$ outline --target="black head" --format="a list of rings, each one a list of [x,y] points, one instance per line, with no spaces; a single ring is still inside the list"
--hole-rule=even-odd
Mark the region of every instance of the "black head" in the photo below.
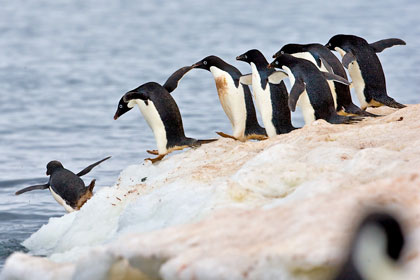
[[[210,71],[210,67],[213,66],[215,66],[221,69],[223,69],[222,67],[227,63],[222,60],[222,59],[216,56],[212,55],[208,56],[203,59],[192,65],[192,68],[198,68]]]
[[[284,54],[292,54],[309,51],[307,49],[308,45],[296,44],[286,44],[276,53],[273,56],[273,58],[277,58],[279,55]]]
[[[266,67],[270,68],[281,68],[285,65],[287,66],[295,60],[295,58],[294,57],[290,55],[285,53],[286,54],[280,54],[280,55],[276,57],[277,58]]]
[[[263,55],[259,50],[255,49],[252,49],[236,57],[236,60],[245,62],[249,63],[253,62],[255,63],[261,60],[264,61],[266,61]]]
[[[366,40],[360,37],[359,37],[352,35],[348,35],[340,34],[332,37],[325,46],[331,50],[335,50],[336,46],[343,49],[352,45],[361,45],[368,44]]]
[[[369,230],[370,227],[375,227],[384,233],[384,237],[386,238],[386,252],[389,258],[395,261],[399,260],[405,242],[403,229],[397,220],[392,215],[385,213],[374,213],[367,216],[360,225],[354,242],[360,242],[359,238],[363,238],[363,236],[358,236],[365,230]]]
[[[124,94],[121,98],[119,102],[117,110],[114,116],[114,120],[116,120],[121,116],[132,109],[135,105],[135,103],[130,101],[132,101],[136,99],[140,99],[145,100],[145,96],[144,89],[155,84],[161,87],[160,85],[156,83],[151,82],[142,85]]]
[[[54,160],[55,161],[51,161],[47,164],[46,169],[47,167],[46,175],[50,175],[54,172],[59,169],[63,169],[64,168],[62,164],[61,163],[61,162]]]

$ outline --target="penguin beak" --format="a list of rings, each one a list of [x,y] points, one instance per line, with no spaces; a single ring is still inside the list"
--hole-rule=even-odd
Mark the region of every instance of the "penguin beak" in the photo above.
[[[203,65],[201,61],[200,61],[196,63],[191,66],[193,68],[202,68],[202,64]]]
[[[277,52],[271,57],[275,59],[276,58],[280,55],[280,51]]]
[[[243,54],[238,56],[237,55],[236,60],[240,61],[244,61],[244,59],[245,59]]]
[[[117,120],[119,117],[118,112],[116,112],[114,116],[114,120]]]
[[[269,69],[273,69],[274,67],[275,66],[271,63],[267,65],[268,70]]]

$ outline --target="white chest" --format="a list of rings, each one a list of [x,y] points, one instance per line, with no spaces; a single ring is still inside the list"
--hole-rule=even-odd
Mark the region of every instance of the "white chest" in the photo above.
[[[247,114],[245,100],[243,87],[240,83],[237,89],[235,84],[230,74],[216,67],[212,66],[211,65],[210,70],[214,77],[219,98],[221,104],[224,111],[228,117],[232,125],[233,129],[233,136],[237,138],[241,138],[244,136],[246,123],[246,118]]]
[[[300,96],[296,104],[299,108],[300,107],[304,118],[305,124],[309,124],[314,121],[315,121],[315,112],[311,104],[307,93],[306,89]],[[293,88],[295,82],[295,78],[292,72],[287,66],[283,66],[284,71],[285,70],[289,77],[291,86]]]
[[[265,89],[262,88],[261,83],[261,79],[256,66],[254,63],[251,63],[252,73],[252,88],[255,101],[257,108],[261,115],[263,123],[267,133],[268,137],[272,137],[277,135],[276,130],[272,122],[273,112],[273,106],[271,98],[270,87],[268,83]]]
[[[137,99],[136,102],[141,112],[149,126],[152,130],[154,134],[159,154],[167,154],[167,137],[165,128],[161,118],[154,104],[151,100],[148,100],[148,104],[147,106],[143,100]]]
[[[59,204],[63,206],[68,213],[75,211],[71,206],[66,203],[64,199],[63,199],[56,193],[54,191],[50,186],[49,189],[51,193],[54,198]]]

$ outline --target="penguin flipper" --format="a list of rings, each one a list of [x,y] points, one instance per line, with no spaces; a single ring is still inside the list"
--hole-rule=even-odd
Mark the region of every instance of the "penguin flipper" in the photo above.
[[[383,51],[384,49],[389,48],[396,45],[406,45],[406,42],[400,39],[396,38],[389,38],[391,39],[386,39],[375,42],[370,44],[370,45],[374,50],[377,53],[379,53]]]
[[[49,184],[47,182],[46,184],[30,186],[20,190],[16,192],[15,191],[15,195],[19,195],[26,192],[34,190],[42,190],[47,189],[49,188]]]
[[[329,73],[330,73],[334,74],[333,69],[326,60],[321,57],[320,58],[320,59],[322,63]]]
[[[296,108],[296,104],[300,96],[305,90],[305,86],[304,82],[300,80],[296,80],[290,92],[290,97],[289,95],[288,103],[289,109],[293,112],[294,112]]]
[[[350,84],[350,82],[340,76],[327,72],[321,72],[325,78],[325,79],[330,80],[332,80],[349,86]]]
[[[178,87],[179,82],[185,75],[187,73],[194,67],[190,66],[186,66],[184,67],[183,67],[174,72],[167,80],[163,86],[166,90],[170,93]]]
[[[285,72],[279,71],[275,71],[270,75],[269,75],[268,79],[269,83],[274,84],[280,84],[282,80],[288,77],[288,76]]]
[[[247,74],[242,76],[241,76],[239,80],[240,83],[244,85],[252,85],[252,74]]]
[[[103,161],[107,160],[112,157],[110,156],[107,157],[90,165],[78,173],[76,175],[80,177],[87,174],[88,173],[96,166],[103,162]]]
[[[343,57],[342,59],[342,63],[345,68],[348,69],[349,64],[357,59],[355,57],[351,52],[347,52]]]

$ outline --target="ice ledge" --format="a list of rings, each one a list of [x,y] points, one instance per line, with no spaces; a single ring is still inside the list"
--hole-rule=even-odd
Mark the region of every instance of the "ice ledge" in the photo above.
[[[35,275],[42,275],[42,279],[310,279],[327,279],[343,258],[347,241],[352,232],[352,224],[363,212],[373,208],[387,208],[398,212],[407,224],[412,245],[405,253],[405,265],[412,271],[413,279],[420,279],[420,267],[416,268],[420,241],[420,140],[420,105],[413,105],[397,111],[387,108],[379,108],[372,111],[387,116],[365,120],[357,125],[331,125],[323,121],[318,121],[297,131],[265,141],[241,143],[226,139],[169,157],[156,166],[148,164],[131,166],[124,170],[115,186],[101,189],[80,211],[53,219],[23,243],[32,253],[48,255],[43,258],[16,253],[9,257],[1,274],[0,279],[35,279]]]

